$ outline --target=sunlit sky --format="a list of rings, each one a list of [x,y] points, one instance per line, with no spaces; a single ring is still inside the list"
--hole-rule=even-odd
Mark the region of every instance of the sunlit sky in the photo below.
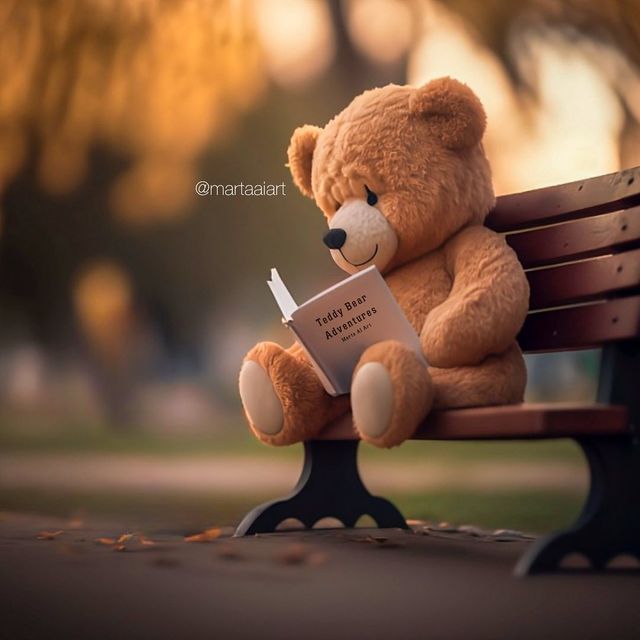
[[[244,110],[256,108],[271,83],[296,92],[329,71],[335,60],[336,40],[328,4],[320,0],[229,0],[221,2],[104,1],[93,6],[89,16],[75,0],[58,0],[45,4],[28,0],[6,4],[7,27],[0,43],[0,119],[5,123],[0,134],[0,189],[13,178],[25,161],[28,131],[35,128],[41,142],[38,169],[40,184],[53,194],[73,191],[88,172],[88,149],[95,143],[105,143],[131,156],[136,161],[113,185],[111,200],[115,214],[133,223],[179,215],[187,210],[199,158]],[[575,38],[569,43],[559,32],[523,32],[514,55],[535,89],[535,98],[514,88],[501,62],[475,38],[467,23],[433,0],[406,3],[401,0],[348,0],[342,4],[347,32],[359,52],[381,66],[407,57],[407,83],[418,85],[437,76],[450,75],[468,83],[482,99],[490,119],[485,146],[492,162],[497,192],[517,191],[616,170],[620,161],[619,141],[623,122],[621,95],[629,112],[640,118],[640,81],[637,73],[619,52],[609,46]]]

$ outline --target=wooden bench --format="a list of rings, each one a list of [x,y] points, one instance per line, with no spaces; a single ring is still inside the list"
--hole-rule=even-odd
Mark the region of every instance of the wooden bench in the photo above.
[[[640,167],[604,176],[498,198],[495,209],[488,215],[487,226],[504,234],[525,268],[531,288],[530,312],[518,339],[524,352],[533,353],[603,347],[596,404],[526,404],[433,412],[412,438],[423,440],[450,440],[574,438],[585,452],[590,468],[590,491],[581,515],[573,527],[536,541],[517,565],[515,573],[522,575],[556,569],[567,554],[577,552],[587,557],[595,568],[603,568],[612,557],[624,553],[640,556],[640,448],[636,431],[640,421]],[[357,441],[349,415],[326,428],[316,440],[306,442],[303,472],[291,496],[261,505],[245,516],[235,535],[274,531],[285,518],[296,518],[308,528],[324,517],[333,517],[352,528],[362,515],[370,515],[380,527],[408,527],[403,517],[391,502],[371,495],[362,483],[357,466]]]

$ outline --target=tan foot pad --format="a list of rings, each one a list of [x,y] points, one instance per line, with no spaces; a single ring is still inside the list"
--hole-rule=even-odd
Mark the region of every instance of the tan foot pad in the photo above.
[[[275,391],[272,383],[267,373],[257,362],[249,360],[242,365],[239,380],[239,389],[242,402],[251,422],[255,428],[268,435],[275,435],[282,430],[284,417],[281,403]]]
[[[385,366],[376,362],[370,362],[363,365],[356,374],[352,383],[351,396],[352,414],[358,429],[363,435],[373,438],[381,437],[390,426],[393,407],[393,387],[391,377]]]

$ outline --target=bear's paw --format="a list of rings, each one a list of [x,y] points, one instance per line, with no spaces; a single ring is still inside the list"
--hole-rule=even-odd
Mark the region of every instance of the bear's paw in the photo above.
[[[354,377],[351,390],[351,404],[354,421],[361,435],[367,438],[378,438],[384,435],[390,425],[393,411],[394,397],[393,385],[391,375],[385,366],[378,362],[368,362],[361,366]]]
[[[282,430],[284,423],[284,417],[282,405],[268,374],[261,365],[254,361],[246,360],[241,368],[239,380],[239,387],[242,403],[250,421],[255,428],[265,434],[272,436],[277,434]]]

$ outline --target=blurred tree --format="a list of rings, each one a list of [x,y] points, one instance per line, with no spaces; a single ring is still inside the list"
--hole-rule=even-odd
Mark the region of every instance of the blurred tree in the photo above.
[[[536,1],[417,0],[292,0],[329,25],[317,38],[318,47],[332,47],[332,53],[315,52],[327,63],[288,87],[269,74],[266,49],[269,11],[257,9],[275,0],[228,2],[170,0],[148,3],[109,0],[90,7],[81,0],[7,0],[0,4],[0,245],[0,346],[22,338],[36,341],[57,354],[79,351],[81,323],[72,292],[79,275],[97,260],[106,260],[126,272],[134,308],[162,345],[163,359],[148,366],[157,372],[179,362],[186,371],[199,372],[204,333],[211,314],[234,307],[248,322],[263,323],[263,309],[270,304],[263,281],[274,260],[283,271],[293,273],[292,285],[307,288],[339,276],[320,241],[324,222],[313,203],[296,193],[287,174],[285,151],[293,128],[307,122],[322,125],[363,89],[392,82],[405,83],[408,57],[424,31],[430,8],[437,3],[456,13],[472,33],[498,55],[517,88],[534,87],[513,51],[522,45],[522,29],[557,30],[615,44],[634,65],[640,63],[638,2]],[[195,198],[192,186],[200,178],[219,184],[286,182],[286,198]],[[310,39],[314,24],[280,24],[270,39],[287,54],[291,40],[281,34],[303,33]],[[636,121],[627,113],[628,131]],[[94,355],[105,368],[108,360]]]
[[[507,0],[486,0],[480,3],[473,0],[435,0],[459,15],[486,46],[496,53],[516,83],[528,85],[528,78],[515,63],[514,48],[521,46],[518,37],[524,29],[536,28],[543,32],[553,28],[564,30],[568,34],[599,40],[618,47],[635,66],[640,66],[640,4],[634,0],[608,0],[604,2],[594,2],[590,0],[525,0],[518,2]]]

